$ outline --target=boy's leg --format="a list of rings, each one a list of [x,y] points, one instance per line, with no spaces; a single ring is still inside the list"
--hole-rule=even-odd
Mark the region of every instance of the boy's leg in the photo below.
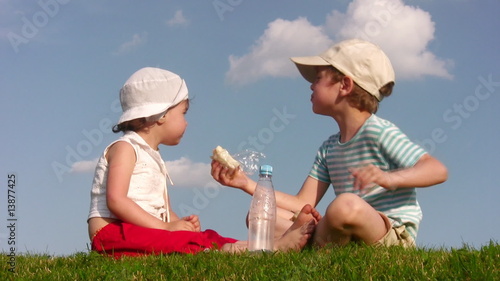
[[[274,251],[297,251],[303,248],[306,244],[314,230],[315,222],[320,216],[318,212],[311,205],[307,204],[300,211],[296,219],[282,236],[275,240]],[[234,243],[228,243],[222,246],[221,251],[237,253],[247,250],[247,241],[238,241]]]
[[[372,207],[357,195],[350,193],[338,195],[335,199],[328,207],[323,218],[319,222],[316,228],[313,238],[314,243],[320,246],[330,243],[340,245],[344,245],[351,241],[363,241],[367,244],[372,244],[382,238],[389,230],[381,214]]]
[[[293,223],[292,218],[294,217],[294,213],[290,211],[278,207],[276,208],[277,214],[275,230],[275,237],[280,237],[290,228]]]
[[[314,231],[316,220],[319,220],[320,216],[316,209],[307,203],[301,210],[292,224],[282,237],[275,241],[275,250],[284,251],[297,251],[303,248],[306,244]]]
[[[276,217],[275,234],[275,238],[279,238],[291,227],[293,223],[293,219],[292,218],[296,215],[294,212],[280,208],[281,207],[276,207]],[[248,214],[247,212],[246,221],[246,225],[248,229]],[[316,217],[311,217],[314,218]]]

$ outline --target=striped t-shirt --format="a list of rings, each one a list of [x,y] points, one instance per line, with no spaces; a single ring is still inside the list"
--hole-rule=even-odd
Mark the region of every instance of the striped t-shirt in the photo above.
[[[309,175],[320,181],[332,184],[336,195],[348,192],[357,194],[374,208],[388,216],[394,226],[399,226],[405,224],[410,235],[416,239],[418,227],[422,217],[422,213],[416,198],[415,188],[403,188],[391,191],[379,186],[375,186],[367,191],[353,190],[354,179],[348,169],[352,167],[359,167],[371,164],[377,166],[383,171],[391,171],[411,167],[426,153],[422,148],[410,141],[408,137],[397,128],[394,124],[373,114],[364,124],[350,141],[344,143],[340,143],[340,133],[333,135],[323,143],[319,149],[311,171]]]

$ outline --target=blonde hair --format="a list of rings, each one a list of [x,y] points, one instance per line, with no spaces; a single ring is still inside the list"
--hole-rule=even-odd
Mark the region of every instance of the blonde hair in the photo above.
[[[354,82],[354,87],[351,93],[348,95],[347,100],[350,105],[362,111],[366,111],[372,113],[376,113],[379,106],[379,102],[376,97],[372,95],[368,92],[355,83]],[[327,67],[327,72],[331,77],[332,83],[336,83],[341,81],[346,75],[345,75],[333,66]],[[379,92],[382,97],[387,97],[391,95],[394,84],[394,82],[390,82],[382,87]]]

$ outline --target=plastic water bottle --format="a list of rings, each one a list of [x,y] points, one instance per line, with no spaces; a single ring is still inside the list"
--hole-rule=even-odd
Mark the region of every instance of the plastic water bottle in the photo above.
[[[248,220],[249,224],[248,247],[248,251],[273,251],[274,243],[274,233],[276,221],[276,202],[274,190],[272,182],[272,166],[268,165],[263,165],[260,167],[259,178],[250,207]]]

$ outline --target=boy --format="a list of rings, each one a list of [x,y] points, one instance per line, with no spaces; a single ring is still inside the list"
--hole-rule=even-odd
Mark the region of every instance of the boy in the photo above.
[[[407,138],[395,125],[375,115],[382,98],[391,94],[395,78],[392,66],[388,58],[380,48],[368,42],[355,39],[340,42],[318,56],[292,58],[302,76],[311,83],[311,100],[314,113],[331,117],[335,120],[340,130],[323,143],[318,151],[312,168],[301,189],[295,196],[280,192],[276,192],[278,210],[277,235],[283,232],[293,220],[293,213],[306,204],[317,205],[331,183],[337,196],[328,206],[324,215],[318,222],[313,238],[314,244],[321,246],[329,243],[343,245],[351,241],[360,241],[372,245],[390,245],[414,246],[422,213],[416,198],[415,187],[426,187],[444,182],[447,178],[447,170],[445,166]],[[241,189],[252,195],[256,184],[240,171],[232,180],[228,175],[229,171],[212,161],[212,176],[221,183]]]

